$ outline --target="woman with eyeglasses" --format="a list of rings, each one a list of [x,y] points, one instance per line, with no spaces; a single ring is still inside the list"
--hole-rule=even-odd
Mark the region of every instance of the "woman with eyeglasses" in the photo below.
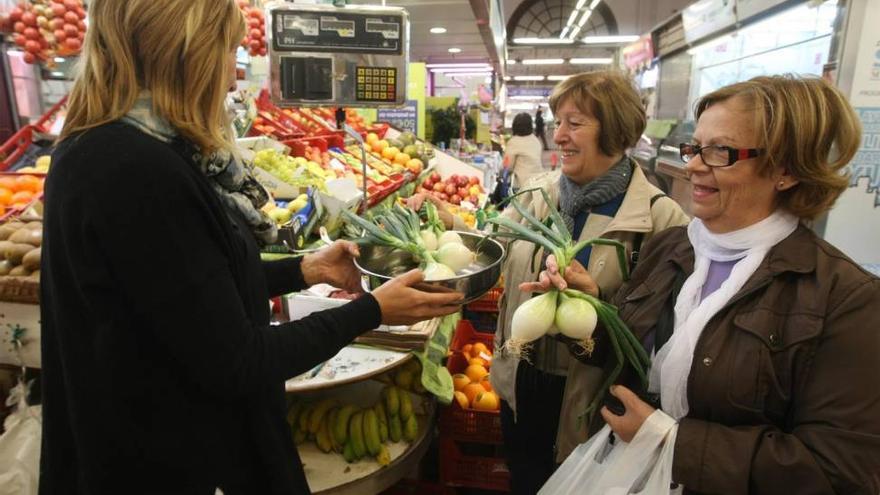
[[[610,391],[624,407],[602,408],[600,414],[622,440],[630,442],[656,407],[678,422],[672,470],[673,482],[684,486],[684,493],[742,494],[877,494],[880,490],[880,327],[880,281],[801,223],[828,211],[849,183],[842,171],[860,145],[860,127],[855,113],[838,90],[820,78],[778,76],[757,78],[726,87],[705,96],[697,103],[694,142],[680,145],[691,183],[694,219],[687,227],[675,227],[657,235],[645,248],[630,283],[615,295],[620,315],[653,358],[647,391],[639,389],[633,372]],[[609,353],[598,346],[590,360],[600,365]]]

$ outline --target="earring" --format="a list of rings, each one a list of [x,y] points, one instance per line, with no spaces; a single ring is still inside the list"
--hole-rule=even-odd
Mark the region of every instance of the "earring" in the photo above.
[[[786,181],[782,180],[778,183],[778,187],[781,189],[785,187],[785,182]]]

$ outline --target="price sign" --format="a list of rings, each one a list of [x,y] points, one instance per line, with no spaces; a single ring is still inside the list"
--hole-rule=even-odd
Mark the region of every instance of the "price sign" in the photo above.
[[[416,100],[407,100],[404,106],[399,108],[382,108],[378,109],[377,117],[377,121],[386,122],[403,131],[408,131],[415,134],[418,130],[418,106]]]

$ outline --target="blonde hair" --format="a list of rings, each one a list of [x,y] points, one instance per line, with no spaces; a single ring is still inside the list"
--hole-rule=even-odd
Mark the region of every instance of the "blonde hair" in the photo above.
[[[603,70],[578,74],[559,83],[554,89],[549,100],[550,106],[554,114],[564,101],[571,99],[580,112],[593,116],[600,122],[599,147],[601,152],[607,156],[617,155],[636,145],[646,126],[647,118],[639,96],[631,79],[620,71]]]
[[[752,106],[755,112],[755,129],[759,147],[765,150],[758,162],[758,171],[766,176],[778,167],[784,168],[791,176],[799,181],[795,186],[779,193],[778,205],[802,219],[810,219],[830,209],[849,183],[848,175],[842,171],[854,156],[860,145],[861,137],[861,125],[854,111],[840,91],[821,77],[790,75],[762,76],[721,88],[702,97],[696,104],[695,113],[696,119],[712,105],[735,97]]]
[[[206,151],[232,147],[225,105],[229,53],[240,43],[246,32],[245,20],[234,0],[93,0],[90,4],[90,27],[86,35],[81,63],[68,103],[69,110],[61,136],[62,140],[74,134],[121,118],[132,108],[141,90],[150,90],[154,111],[169,122],[182,136]]]

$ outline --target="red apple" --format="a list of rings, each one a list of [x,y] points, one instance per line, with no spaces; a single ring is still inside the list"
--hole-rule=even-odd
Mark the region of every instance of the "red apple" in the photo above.
[[[461,197],[457,194],[453,194],[449,199],[450,202],[455,205],[459,205],[461,202]]]
[[[445,186],[443,183],[437,182],[439,183],[435,183],[433,187],[433,190],[437,192],[444,192],[445,190]]]
[[[454,195],[456,193],[457,189],[454,185],[450,184],[447,184],[445,188],[445,193],[450,196]]]
[[[432,189],[433,187],[433,182],[430,181],[430,178],[428,178],[422,183],[422,187],[426,188],[427,189]]]
[[[441,192],[441,193],[438,194],[439,199],[443,200],[444,201],[448,201],[449,197],[447,194]]]
[[[470,194],[467,188],[465,187],[461,187],[457,189],[457,193],[461,198],[465,198]]]
[[[439,173],[438,172],[434,172],[430,175],[430,179],[435,183],[441,181],[441,177]]]

